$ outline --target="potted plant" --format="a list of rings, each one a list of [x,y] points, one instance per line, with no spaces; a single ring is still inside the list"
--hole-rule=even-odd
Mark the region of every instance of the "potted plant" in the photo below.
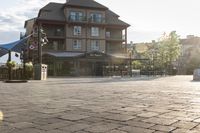
[[[6,64],[7,67],[12,69],[15,68],[16,64],[16,62],[14,61],[8,61]]]
[[[25,63],[25,69],[26,77],[27,79],[31,79],[33,76],[33,66],[32,62],[27,62],[29,63]]]

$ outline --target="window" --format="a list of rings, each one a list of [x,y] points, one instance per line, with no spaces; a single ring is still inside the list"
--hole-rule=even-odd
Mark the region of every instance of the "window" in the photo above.
[[[74,26],[74,35],[81,35],[81,26]]]
[[[91,30],[91,36],[99,36],[99,28],[97,27],[92,27]]]
[[[81,40],[73,40],[73,49],[81,49]]]
[[[55,31],[55,36],[63,36],[63,29],[61,28],[56,28]]]
[[[97,22],[98,23],[102,22],[102,15],[99,13],[91,13],[90,15],[92,23],[93,22]]]
[[[53,49],[56,50],[57,50],[58,44],[58,42],[57,41],[53,41]]]
[[[110,38],[111,34],[108,30],[106,33],[106,38]]]
[[[91,40],[91,50],[99,50],[99,41],[97,40]]]
[[[70,20],[73,21],[81,21],[83,17],[83,13],[81,12],[70,12]]]

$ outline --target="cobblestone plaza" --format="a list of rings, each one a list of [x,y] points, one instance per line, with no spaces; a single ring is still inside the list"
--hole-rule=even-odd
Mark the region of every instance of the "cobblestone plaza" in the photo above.
[[[32,81],[25,83],[11,84],[0,82],[0,133],[100,133],[160,133],[164,132],[183,133],[200,133],[200,82],[192,82],[192,76],[175,76],[173,77],[151,78],[146,77],[142,78],[121,78],[117,77],[113,78],[51,78],[46,81]]]

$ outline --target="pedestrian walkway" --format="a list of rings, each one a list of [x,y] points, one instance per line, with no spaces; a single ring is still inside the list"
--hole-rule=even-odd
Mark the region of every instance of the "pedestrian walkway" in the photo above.
[[[135,79],[114,77],[106,78],[51,78],[46,81],[31,81],[27,83],[12,83],[12,84],[0,82],[0,133],[161,133],[165,132],[182,133],[200,133],[200,82],[192,82],[192,76],[174,76],[172,77],[167,77]]]

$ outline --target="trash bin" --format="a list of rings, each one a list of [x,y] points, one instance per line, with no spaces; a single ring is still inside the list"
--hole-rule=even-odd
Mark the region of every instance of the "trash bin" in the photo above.
[[[196,81],[200,81],[200,69],[195,69],[193,73],[193,80]]]
[[[38,64],[34,65],[34,79],[37,80],[46,80],[47,78],[47,65],[45,64]]]

